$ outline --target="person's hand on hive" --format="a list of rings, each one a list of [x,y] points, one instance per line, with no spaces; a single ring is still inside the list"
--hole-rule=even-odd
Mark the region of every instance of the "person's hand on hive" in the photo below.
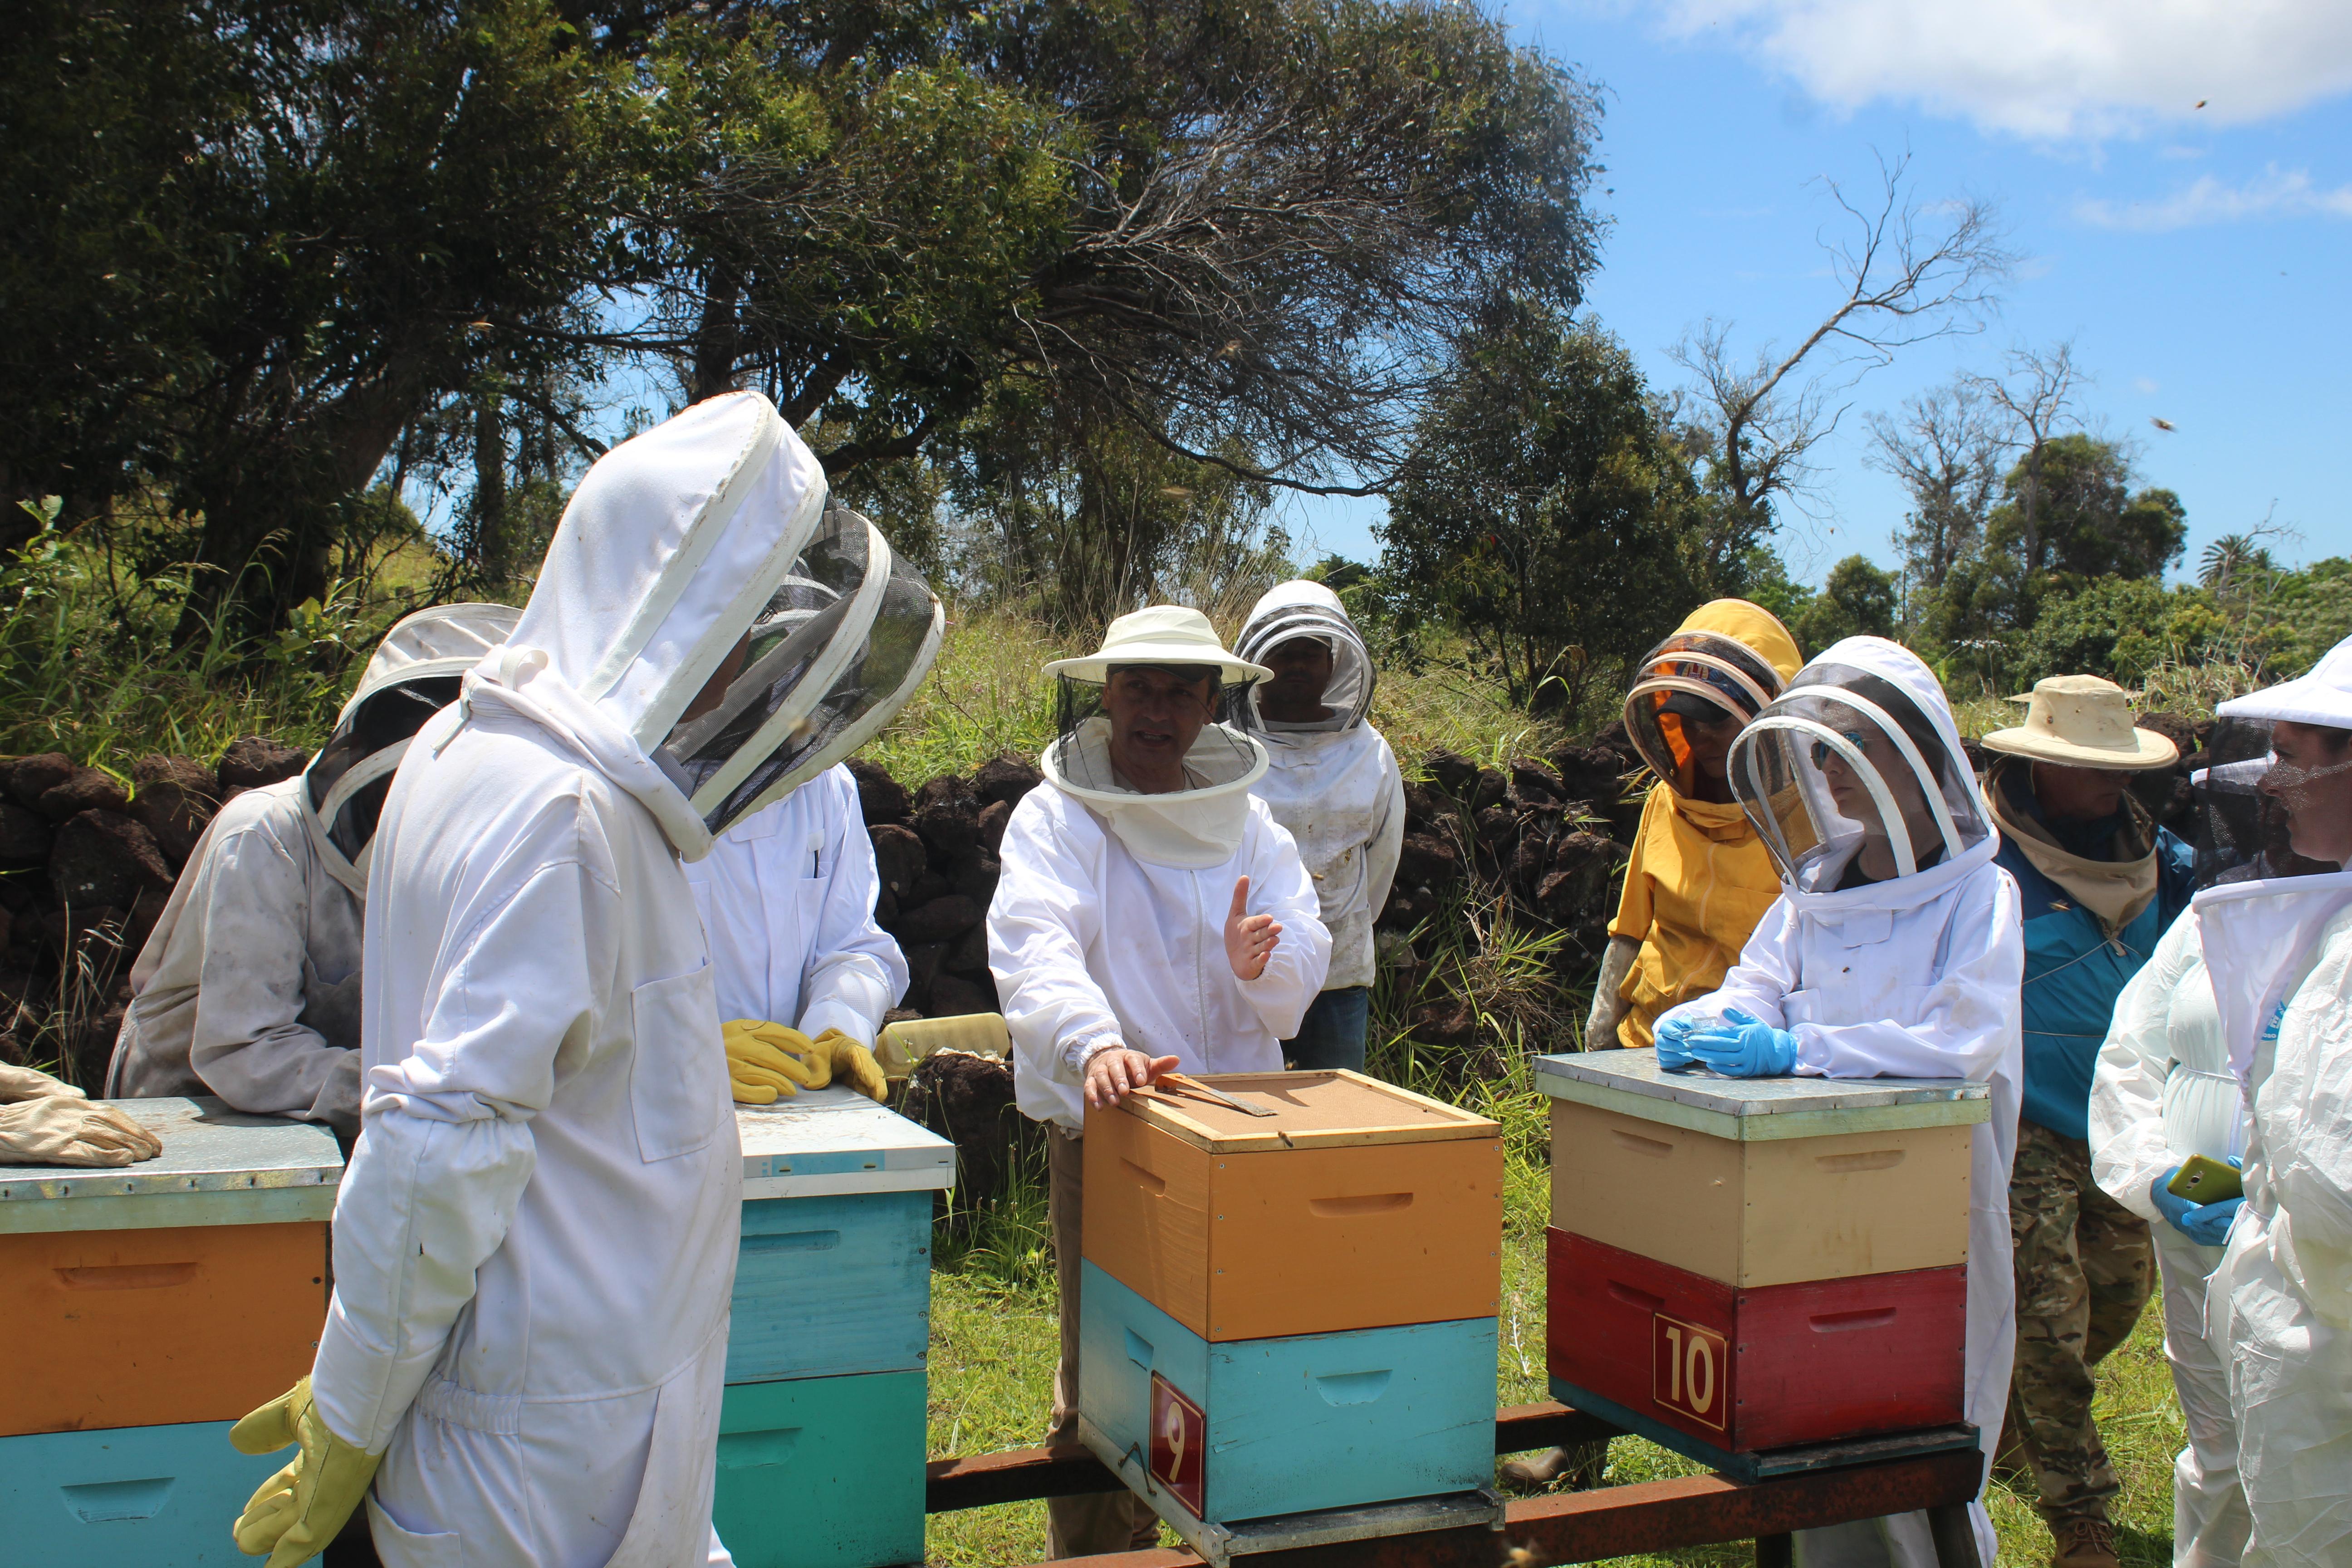
[[[1087,1060],[1084,1069],[1084,1091],[1088,1110],[1107,1110],[1116,1107],[1128,1093],[1149,1087],[1157,1078],[1176,1068],[1181,1058],[1173,1055],[1154,1058],[1145,1053],[1120,1046],[1114,1046],[1096,1053]]]
[[[1249,879],[1245,875],[1237,879],[1223,927],[1223,943],[1234,974],[1245,983],[1261,977],[1284,930],[1272,915],[1250,915],[1247,911]]]

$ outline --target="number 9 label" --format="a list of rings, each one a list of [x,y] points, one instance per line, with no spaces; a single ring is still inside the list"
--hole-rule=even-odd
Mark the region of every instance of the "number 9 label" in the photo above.
[[[1729,1366],[1727,1338],[1718,1332],[1659,1314],[1653,1314],[1654,1400],[1660,1405],[1720,1432],[1725,1426]]]

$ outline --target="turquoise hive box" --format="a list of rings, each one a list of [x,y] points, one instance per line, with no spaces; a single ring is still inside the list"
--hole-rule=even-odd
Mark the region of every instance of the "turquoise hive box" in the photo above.
[[[851,1089],[833,1086],[769,1106],[735,1108],[745,1168],[741,1236],[733,1299],[713,1516],[718,1533],[741,1568],[882,1568],[923,1561],[930,1237],[934,1193],[954,1183],[954,1145]]]

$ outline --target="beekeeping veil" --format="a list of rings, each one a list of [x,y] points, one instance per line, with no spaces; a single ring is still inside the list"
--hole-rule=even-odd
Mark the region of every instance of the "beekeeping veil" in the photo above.
[[[1112,724],[1103,702],[1105,686],[1118,670],[1138,668],[1210,679],[1206,710],[1213,716],[1235,687],[1268,678],[1269,670],[1227,652],[1205,616],[1195,610],[1161,605],[1115,619],[1096,655],[1050,661],[1044,669],[1057,678],[1057,735],[1041,761],[1047,781],[1089,807],[1138,858],[1152,864],[1200,870],[1223,864],[1235,853],[1248,813],[1250,788],[1268,768],[1267,752],[1257,740],[1228,723],[1205,722],[1182,761],[1185,788],[1167,793],[1142,795],[1117,773],[1111,758]]]
[[[1333,717],[1311,727],[1338,731],[1361,723],[1370,709],[1376,683],[1372,664],[1360,635],[1336,594],[1319,583],[1302,580],[1281,584],[1262,596],[1235,642],[1236,658],[1261,666],[1271,650],[1301,637],[1320,642],[1331,651],[1332,675],[1321,700]],[[1266,733],[1266,721],[1258,709],[1263,685],[1255,679],[1226,687],[1224,706],[1229,721],[1256,736]]]
[[[1693,748],[1688,734],[1690,726],[1727,721],[1743,727],[1778,696],[1801,662],[1796,642],[1782,624],[1768,611],[1740,599],[1721,599],[1702,606],[1640,661],[1624,706],[1623,717],[1628,734],[1652,770],[1679,794],[1693,793]]]
[[[1911,891],[1925,898],[1992,856],[1998,842],[1944,694],[1933,673],[1911,652],[1885,639],[1863,636],[1840,641],[1807,666],[1733,742],[1728,767],[1731,788],[1780,868],[1785,888],[1793,898],[1832,897],[1840,876],[1868,838],[1886,841],[1899,879],[1919,879]]]
[[[520,615],[514,607],[488,603],[435,606],[404,617],[391,629],[366,665],[325,746],[313,758],[303,773],[307,824],[314,847],[330,874],[354,894],[364,897],[372,838],[394,772],[417,731],[430,716],[458,698],[462,676],[510,635]]]
[[[2295,854],[2289,844],[2288,810],[2294,790],[2352,763],[2352,760],[2326,769],[2284,764],[2271,750],[2271,726],[2281,721],[2352,731],[2352,638],[2339,644],[2303,677],[2222,703],[2206,747],[2208,766],[2191,775],[2198,799],[2197,879],[2199,888],[2341,869]]]

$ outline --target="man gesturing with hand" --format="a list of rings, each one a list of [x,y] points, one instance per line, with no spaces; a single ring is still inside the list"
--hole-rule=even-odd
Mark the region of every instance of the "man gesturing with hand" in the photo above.
[[[1079,1142],[1088,1113],[1104,1113],[1163,1074],[1280,1070],[1281,1041],[1293,1036],[1325,980],[1331,949],[1316,893],[1291,837],[1249,792],[1267,765],[1259,742],[1213,720],[1222,699],[1268,671],[1227,654],[1204,616],[1160,605],[1114,621],[1098,653],[1046,666],[1061,681],[1062,731],[1042,761],[1048,785],[1031,791],[1014,810],[1002,845],[1003,871],[988,920],[991,963],[1013,1042],[1018,1103],[1025,1115],[1052,1125],[1050,1206],[1060,1279],[1061,1351],[1048,1442],[1076,1440],[1083,1157]],[[1155,1541],[1156,1521],[1124,1492],[1049,1500],[1049,1548],[1055,1557],[1120,1552]]]

